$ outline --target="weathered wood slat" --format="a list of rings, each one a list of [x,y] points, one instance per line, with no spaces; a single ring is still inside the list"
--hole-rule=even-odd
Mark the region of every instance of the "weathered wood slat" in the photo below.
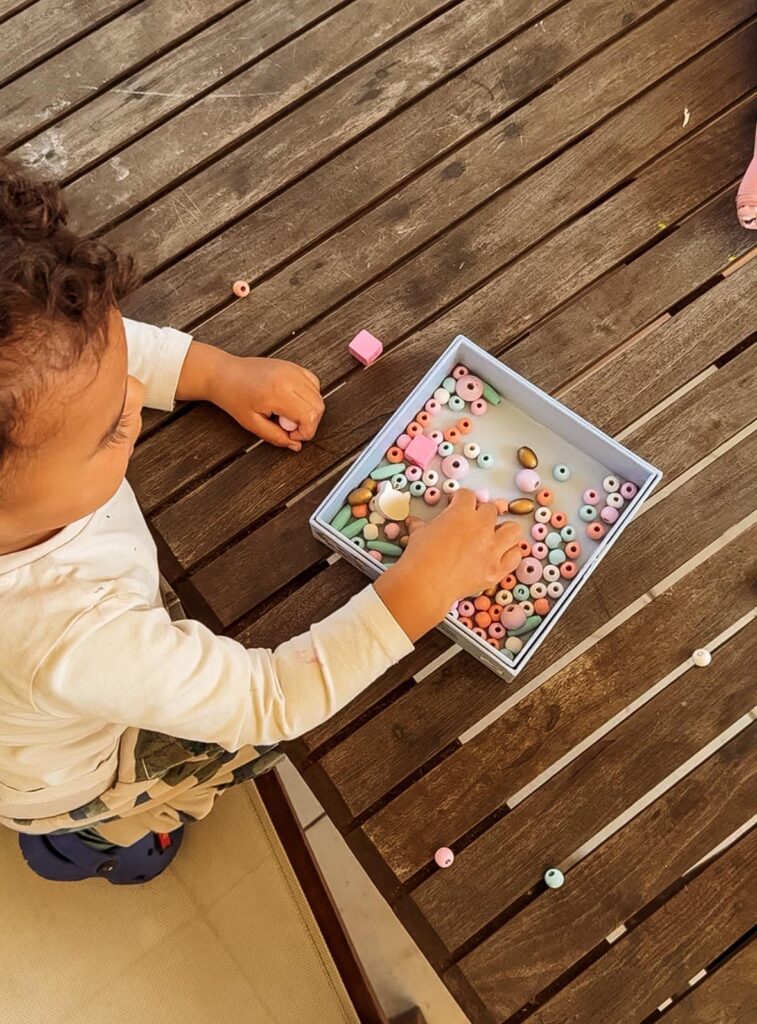
[[[740,840],[641,925],[619,941],[609,952],[530,1018],[533,1024],[564,1024],[568,1021],[579,1021],[583,1024],[638,1024],[668,996],[681,990],[695,973],[745,933],[754,921],[754,899],[748,883],[757,854],[757,830]]]
[[[757,942],[753,940],[736,952],[725,964],[706,976],[695,988],[664,1016],[665,1024],[746,1024],[755,1013],[755,979],[757,975]]]
[[[753,724],[663,795],[568,873],[568,883],[555,899],[551,891],[544,892],[457,965],[497,1020],[510,1016],[535,997],[618,927],[630,919],[743,824],[745,808],[754,807],[757,796],[757,725]]]
[[[707,674],[694,667],[577,758],[459,853],[451,869],[433,875],[410,897],[451,951],[460,946],[540,880],[548,866],[558,864],[708,743],[750,710],[754,701],[753,659],[757,654],[757,622],[745,628],[737,643],[729,643],[718,651]],[[651,669],[646,676],[647,686],[657,681],[658,673]],[[616,651],[621,664],[628,659],[627,647]],[[575,699],[580,701],[583,687],[578,687]],[[589,700],[595,690],[589,683]]]
[[[416,381],[419,373],[461,327],[486,348],[502,348],[501,335],[523,328],[522,319],[538,319],[648,239],[655,230],[655,215],[662,205],[673,219],[705,199],[737,173],[743,162],[743,133],[751,131],[751,109],[741,108],[667,158],[657,170],[646,174],[596,210],[560,232],[456,308],[381,357],[381,362],[364,370],[330,398],[316,447],[309,446],[297,458],[297,479],[301,487],[370,437]],[[180,501],[156,518],[156,524],[186,566],[238,533],[241,527],[282,502],[291,490],[290,462],[283,456],[261,447],[240,458],[191,493],[191,501]],[[177,451],[184,482],[186,466],[179,445],[169,445],[162,451],[165,466]],[[132,476],[141,495],[141,453],[137,451]],[[601,255],[596,246],[597,232],[605,231]],[[165,476],[158,492],[165,496]],[[266,479],[266,489],[258,487],[259,479]],[[319,362],[315,352],[308,363]],[[191,445],[192,433],[183,439]]]
[[[539,12],[533,5],[508,8],[507,30],[515,34],[493,52],[431,90],[321,166],[150,281],[130,303],[135,316],[147,319],[159,314],[178,324],[196,322],[227,293],[229,280],[240,275],[253,281],[328,233],[422,167],[438,159],[478,127],[498,118],[591,48],[600,35],[609,15],[617,21],[618,13],[603,5],[597,8],[592,0],[580,0],[546,14],[540,23],[518,32],[520,26]],[[432,227],[435,217],[428,223],[415,221],[394,232],[394,244],[408,251],[407,230],[416,238]],[[286,291],[291,302],[296,299],[295,282],[290,280]],[[447,182],[459,169],[452,160],[452,169],[441,180]],[[357,251],[362,252],[368,239],[362,236]],[[310,211],[306,221],[300,216],[302,208]],[[633,23],[634,9],[624,14]],[[575,24],[583,19],[583,32]]]
[[[753,346],[708,377],[625,439],[625,443],[637,453],[654,461],[663,471],[666,485],[748,424],[754,416],[754,394],[757,389],[757,346]],[[308,519],[316,500],[327,494],[334,481],[330,479],[303,502],[295,503],[191,576],[194,585],[225,625],[242,616],[275,590],[323,559],[327,550],[309,534]],[[269,562],[275,563],[259,573],[256,568]],[[666,437],[662,451],[657,443],[659,436]],[[291,537],[298,539],[296,545],[289,542]]]
[[[354,0],[348,7],[297,40],[297,45],[235,78],[222,91],[245,94],[239,98],[229,97],[220,109],[206,101],[190,108],[118,155],[123,166],[140,168],[128,181],[119,181],[112,164],[103,164],[84,182],[68,189],[72,208],[89,229],[102,228],[171,184],[173,189],[111,235],[120,243],[138,243],[145,267],[151,269],[223,226],[272,189],[282,187],[292,174],[301,173],[413,97],[437,78],[452,72],[508,32],[504,0],[463,0],[441,15],[449,0],[410,0],[405,4],[378,7],[369,0]],[[304,95],[309,86],[317,86],[320,93],[281,120],[243,142],[219,162],[187,179],[178,191],[175,185],[206,159],[243,138],[252,126],[261,124]],[[440,15],[358,67],[359,62],[435,13]],[[250,94],[258,94],[254,120],[250,116]],[[352,69],[350,74],[324,88],[334,76]]]
[[[180,43],[189,33],[196,33],[185,50],[185,67],[191,66],[199,75],[203,60],[210,54],[217,63],[223,58],[217,47],[219,41],[199,31],[205,24],[224,12],[239,5],[239,0],[189,0],[179,5],[167,5],[159,0],[144,0],[140,4],[66,48],[34,70],[20,77],[0,90],[0,116],[3,128],[3,145],[9,148],[22,136],[44,127],[47,121],[86,101],[92,93],[125,74],[136,64],[148,61],[165,48]],[[46,148],[54,154],[60,149],[72,148],[68,142],[68,121],[54,134],[46,133]],[[127,120],[128,107],[111,111],[112,116]],[[169,86],[177,93],[182,90],[183,82],[173,79]],[[241,16],[252,21],[254,16],[250,8],[242,8]],[[100,108],[92,107],[92,118],[101,120]],[[135,86],[128,82],[121,82],[119,88],[127,91]],[[106,138],[111,138],[114,128],[110,125]],[[93,137],[90,120],[88,146]],[[174,75],[180,75],[180,64],[174,68]],[[276,16],[283,19],[284,13],[279,9]],[[40,145],[33,152],[44,152]]]
[[[717,517],[709,515],[714,496],[723,495],[732,479],[740,479],[757,452],[757,435],[750,444],[733,451],[677,490],[671,497],[629,525],[623,536],[594,572],[598,584],[581,592],[532,662],[513,683],[505,685],[490,673],[476,669],[472,658],[462,665],[449,663],[344,740],[322,760],[321,769],[354,816],[360,814],[459,735],[499,705],[501,701],[587,637],[617,611],[638,598],[688,558],[718,538],[723,530],[754,510],[756,489],[752,487],[742,503],[732,492],[728,510],[721,509]],[[616,641],[608,636],[574,663],[588,672],[596,658],[610,657]],[[654,655],[672,660],[672,669],[682,650],[660,644]],[[605,607],[604,592],[618,594],[612,610]],[[645,671],[629,684],[644,687]],[[621,543],[627,540],[631,552],[618,553]],[[658,610],[648,612],[641,621],[654,620]],[[598,581],[610,581],[604,588]],[[697,621],[706,629],[706,620]]]
[[[0,84],[11,79],[26,67],[83,33],[90,31],[109,18],[132,5],[135,0],[39,0],[39,2],[21,11],[2,27],[3,65],[0,69]]]
[[[382,809],[362,826],[365,834],[400,881],[405,881],[430,862],[438,845],[450,845],[489,816],[504,809],[505,801],[643,692],[656,679],[674,669],[697,643],[716,634],[753,606],[753,587],[744,564],[757,533],[754,529],[707,562],[707,568],[734,596],[734,605],[723,608],[712,620],[701,602],[701,572],[695,569],[664,595],[642,609],[587,652],[574,660]],[[676,634],[670,636],[670,616],[676,616]],[[436,713],[438,702],[430,706],[425,715]],[[616,652],[623,652],[617,665]],[[477,671],[485,679],[485,668]]]

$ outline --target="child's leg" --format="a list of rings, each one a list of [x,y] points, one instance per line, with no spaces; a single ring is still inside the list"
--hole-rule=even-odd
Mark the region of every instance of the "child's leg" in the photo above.
[[[755,134],[755,151],[751,162],[741,182],[736,198],[737,214],[742,226],[749,229],[757,230],[757,128]]]

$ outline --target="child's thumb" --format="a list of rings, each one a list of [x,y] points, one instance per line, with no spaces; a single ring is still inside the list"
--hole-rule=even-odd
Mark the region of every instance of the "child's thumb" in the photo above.
[[[264,440],[275,446],[288,448],[294,451],[300,451],[302,446],[300,442],[294,440],[276,423],[255,412],[252,416],[249,426],[251,430]]]

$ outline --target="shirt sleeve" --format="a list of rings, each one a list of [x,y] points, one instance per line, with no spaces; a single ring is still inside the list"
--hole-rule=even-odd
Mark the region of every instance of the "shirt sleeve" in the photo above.
[[[192,337],[171,327],[158,327],[124,318],[128,355],[128,373],[137,378],[146,386],[145,404],[149,407],[169,411],[173,408],[179,377]]]
[[[36,709],[55,716],[89,716],[109,723],[151,729],[181,738],[217,743],[231,751],[248,744],[263,745],[297,737],[331,716],[414,647],[373,588],[368,587],[330,616],[273,650],[246,648],[232,639],[216,635],[195,620],[172,622],[163,608],[131,608],[117,613],[115,597],[82,616],[39,667],[34,680],[33,697]]]

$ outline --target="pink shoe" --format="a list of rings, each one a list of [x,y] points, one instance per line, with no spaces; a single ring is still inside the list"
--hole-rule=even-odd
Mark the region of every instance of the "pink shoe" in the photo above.
[[[736,206],[738,219],[743,227],[752,230],[757,230],[757,129],[755,135],[755,151],[751,162],[748,167],[739,187],[736,198]]]

